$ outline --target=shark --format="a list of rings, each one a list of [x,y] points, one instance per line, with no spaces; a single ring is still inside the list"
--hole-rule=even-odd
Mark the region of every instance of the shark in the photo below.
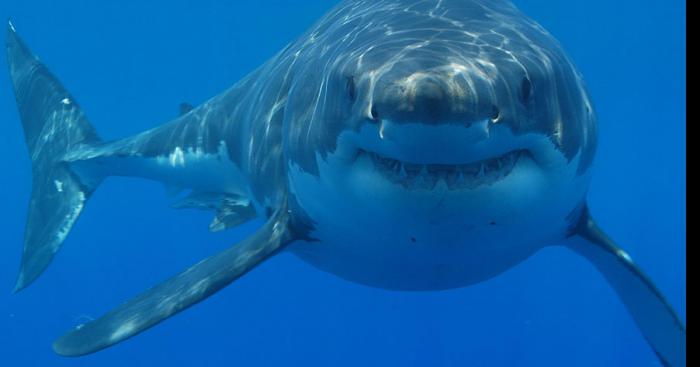
[[[286,250],[319,269],[355,283],[396,291],[433,291],[465,287],[492,279],[549,246],[565,246],[589,260],[613,287],[662,363],[668,366],[686,366],[686,327],[662,294],[626,253],[596,225],[586,201],[598,139],[596,111],[581,75],[556,39],[507,0],[346,0],[334,7],[304,34],[237,83],[199,106],[181,104],[179,118],[134,136],[115,140],[102,139],[76,100],[21,39],[10,21],[7,30],[7,55],[12,81],[32,165],[33,178],[20,271],[14,291],[25,289],[49,266],[97,186],[109,176],[135,177],[158,181],[187,192],[173,206],[212,211],[211,231],[225,230],[259,217],[265,223],[244,241],[200,262],[90,322],[78,326],[55,341],[52,349],[63,357],[91,354],[130,338],[218,292],[271,257]]]

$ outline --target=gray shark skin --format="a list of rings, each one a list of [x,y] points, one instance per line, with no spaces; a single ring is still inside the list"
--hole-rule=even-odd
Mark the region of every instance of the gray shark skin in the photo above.
[[[54,351],[65,356],[81,356],[109,347],[137,334],[213,294],[280,251],[289,251],[320,269],[356,283],[392,290],[427,291],[464,287],[493,278],[548,246],[566,246],[588,259],[613,286],[662,363],[669,366],[686,366],[686,328],[663,296],[622,250],[596,226],[585,203],[597,141],[597,119],[583,80],[556,40],[506,0],[350,0],[340,3],[297,40],[232,87],[198,107],[182,104],[180,118],[132,137],[114,141],[101,140],[77,102],[20,39],[11,23],[7,27],[7,52],[11,75],[33,167],[33,186],[20,271],[15,290],[20,291],[38,278],[58,251],[92,193],[109,175],[148,178],[191,193],[172,206],[214,211],[213,231],[229,229],[259,216],[267,223],[248,239],[197,264],[91,322],[77,327],[54,342]]]

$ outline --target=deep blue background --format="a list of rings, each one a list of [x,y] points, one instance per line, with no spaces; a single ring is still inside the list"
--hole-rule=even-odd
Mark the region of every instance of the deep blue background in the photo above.
[[[172,210],[160,184],[132,179],[111,178],[97,191],[53,265],[36,284],[18,295],[10,294],[17,273],[30,185],[30,166],[3,56],[0,62],[0,234],[0,366],[357,366],[655,366],[660,365],[611,289],[589,263],[564,249],[546,249],[522,265],[487,283],[459,290],[421,294],[381,291],[349,283],[313,269],[287,253],[276,257],[208,301],[121,345],[82,359],[64,359],[51,353],[50,341],[75,325],[96,317],[139,292],[249,234],[257,223],[222,234],[207,233],[210,214]],[[633,255],[685,319],[686,169],[686,71],[685,1],[676,0],[517,0],[522,9],[549,29],[563,44],[588,81],[600,118],[600,146],[590,196],[591,209],[603,227]],[[181,100],[200,103],[228,87],[300,34],[336,2],[331,0],[297,1],[268,0],[128,1],[95,1],[3,0],[0,4],[0,19],[12,18],[22,36],[72,92],[105,138],[124,137],[174,118]]]

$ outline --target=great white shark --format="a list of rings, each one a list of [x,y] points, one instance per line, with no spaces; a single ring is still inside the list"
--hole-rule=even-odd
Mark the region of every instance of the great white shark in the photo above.
[[[341,2],[302,36],[232,87],[197,107],[183,104],[180,118],[132,137],[108,142],[100,138],[76,100],[18,36],[12,22],[7,25],[7,52],[11,77],[32,162],[33,183],[20,273],[14,290],[19,291],[37,279],[57,253],[92,193],[107,176],[130,176],[155,180],[191,192],[174,206],[207,209],[216,213],[210,229],[224,230],[260,216],[267,222],[247,239],[199,263],[97,319],[75,328],[54,342],[53,349],[63,356],[80,356],[106,348],[135,335],[211,295],[281,251],[289,251],[318,268],[357,283],[391,290],[426,291],[463,287],[491,279],[548,246],[566,246],[589,260],[616,290],[652,348],[666,366],[685,366],[686,328],[661,293],[624,252],[595,223],[585,202],[597,143],[596,113],[581,76],[556,39],[507,0],[349,0]]]

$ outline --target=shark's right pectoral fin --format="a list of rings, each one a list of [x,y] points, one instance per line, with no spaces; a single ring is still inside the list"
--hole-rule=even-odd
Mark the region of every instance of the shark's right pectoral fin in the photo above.
[[[636,266],[627,253],[615,245],[612,240],[599,229],[586,209],[577,229],[566,246],[587,258],[604,276],[614,288],[630,313],[646,339],[665,366],[678,367],[686,366],[686,331],[685,326],[662,294],[645,274]]]
[[[80,356],[95,352],[120,342],[145,330],[212,295],[268,258],[294,239],[289,226],[289,214],[285,211],[280,211],[251,237],[236,245],[191,267],[178,275],[138,296],[96,320],[80,326],[58,339],[53,346],[56,353],[66,356]]]

